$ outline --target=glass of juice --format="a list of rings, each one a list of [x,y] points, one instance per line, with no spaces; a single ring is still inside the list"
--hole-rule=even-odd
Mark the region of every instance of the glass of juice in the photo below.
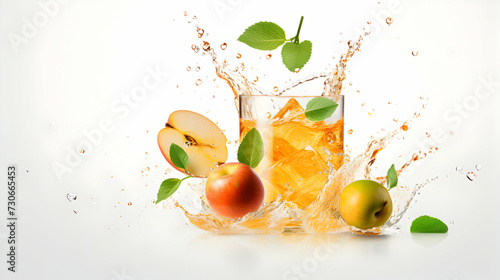
[[[305,109],[309,101],[318,96],[269,96],[265,95],[253,96],[243,95],[239,97],[240,139],[244,137],[249,130],[255,127],[261,134],[264,145],[264,158],[255,169],[264,184],[265,190],[265,203],[276,201],[284,201],[288,207],[295,209],[305,209],[317,198],[327,181],[329,174],[334,173],[343,164],[344,156],[344,95],[325,96],[339,105],[330,117],[321,121],[310,121],[305,114]]]

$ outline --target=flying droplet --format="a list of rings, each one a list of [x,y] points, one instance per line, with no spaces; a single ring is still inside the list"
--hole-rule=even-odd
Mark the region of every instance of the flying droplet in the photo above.
[[[195,53],[198,53],[199,49],[199,47],[193,44],[191,47],[193,51],[194,50]]]
[[[185,143],[186,148],[189,148],[190,144],[187,140]]]
[[[189,66],[185,69],[188,71],[192,70],[191,69],[191,67]]]
[[[68,200],[68,201],[72,202],[76,200],[77,199],[77,195],[76,194],[68,193],[66,196],[66,197]]]
[[[132,202],[128,202],[128,206],[131,206],[132,204]]]
[[[227,48],[227,44],[226,43],[222,43],[220,46],[221,49],[224,50]]]
[[[453,136],[454,134],[453,130],[452,132],[451,130],[449,133],[450,136]]]
[[[418,56],[418,51],[412,51],[412,55],[414,56]]]
[[[273,89],[274,92],[278,92],[278,88],[276,85]]]
[[[472,172],[468,172],[466,176],[468,180],[469,179],[471,181],[472,181],[476,178],[476,174]]]
[[[458,172],[462,173],[463,175],[463,169],[460,167],[456,167],[455,171],[456,170]]]
[[[197,33],[198,31],[198,38],[202,38],[202,37],[204,34],[204,29],[198,28]]]
[[[207,51],[211,49],[209,48],[211,48],[209,43],[207,41],[203,41],[203,43],[202,47],[204,51]]]
[[[195,83],[197,86],[201,85],[203,81],[201,79],[197,79],[195,82]]]
[[[386,19],[386,23],[389,25],[391,25],[393,23],[393,19],[391,17],[387,17]]]
[[[200,67],[196,67],[195,71],[198,72],[200,71]]]
[[[299,73],[300,72],[300,68],[295,68],[295,73]]]
[[[349,129],[348,132],[348,134],[352,135],[351,134],[353,133],[353,129]]]
[[[239,52],[236,56],[237,59],[240,59],[242,56]]]
[[[272,55],[273,54],[268,54],[266,57],[267,60],[271,59]]]
[[[477,171],[480,171],[482,168],[482,166],[478,164],[475,166],[475,167]]]
[[[79,153],[84,154],[85,152],[85,150],[84,149],[81,149],[80,148]]]
[[[266,115],[266,116],[269,120],[272,116],[270,112],[267,112]]]
[[[184,16],[187,16],[188,15],[186,10],[185,12],[184,10]]]
[[[256,82],[260,79],[259,78],[257,75],[254,80],[254,82]]]
[[[78,210],[74,209],[73,208],[73,212],[76,214],[78,214]]]

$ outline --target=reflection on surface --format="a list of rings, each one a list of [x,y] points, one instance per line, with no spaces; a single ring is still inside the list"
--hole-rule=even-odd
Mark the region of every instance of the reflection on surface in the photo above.
[[[440,243],[448,237],[448,233],[412,233],[411,236],[412,236],[412,240],[416,243],[423,246],[428,247],[436,245]]]

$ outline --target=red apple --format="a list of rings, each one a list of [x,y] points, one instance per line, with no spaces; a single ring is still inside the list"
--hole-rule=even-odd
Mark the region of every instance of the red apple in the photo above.
[[[157,139],[160,149],[164,157],[172,166],[179,171],[183,172],[185,171],[175,166],[170,159],[169,153],[171,144],[174,143],[184,149],[188,155],[189,163],[186,169],[188,174],[198,177],[207,177],[218,165],[222,164],[227,160],[228,154],[226,143],[227,139],[219,127],[207,118],[195,112],[184,110],[180,110],[171,113],[165,128],[159,131]]]
[[[215,169],[209,176],[206,182],[206,187],[205,192],[207,200],[212,209],[218,214],[227,218],[236,219],[242,217],[251,212],[257,211],[261,207],[264,197],[264,189],[263,184],[256,172],[246,164],[234,162],[224,164]]]

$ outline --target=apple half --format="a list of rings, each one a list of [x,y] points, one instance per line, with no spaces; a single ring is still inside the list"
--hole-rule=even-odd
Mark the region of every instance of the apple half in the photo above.
[[[219,165],[224,164],[228,157],[228,152],[226,144],[227,139],[219,127],[206,117],[194,112],[186,110],[179,110],[171,113],[165,128],[161,129],[157,138],[160,150],[168,163],[177,170],[185,173],[185,171],[175,166],[171,161],[169,152],[171,144],[174,143],[181,147],[188,154],[189,163],[186,169],[188,174],[198,177],[206,177]]]

